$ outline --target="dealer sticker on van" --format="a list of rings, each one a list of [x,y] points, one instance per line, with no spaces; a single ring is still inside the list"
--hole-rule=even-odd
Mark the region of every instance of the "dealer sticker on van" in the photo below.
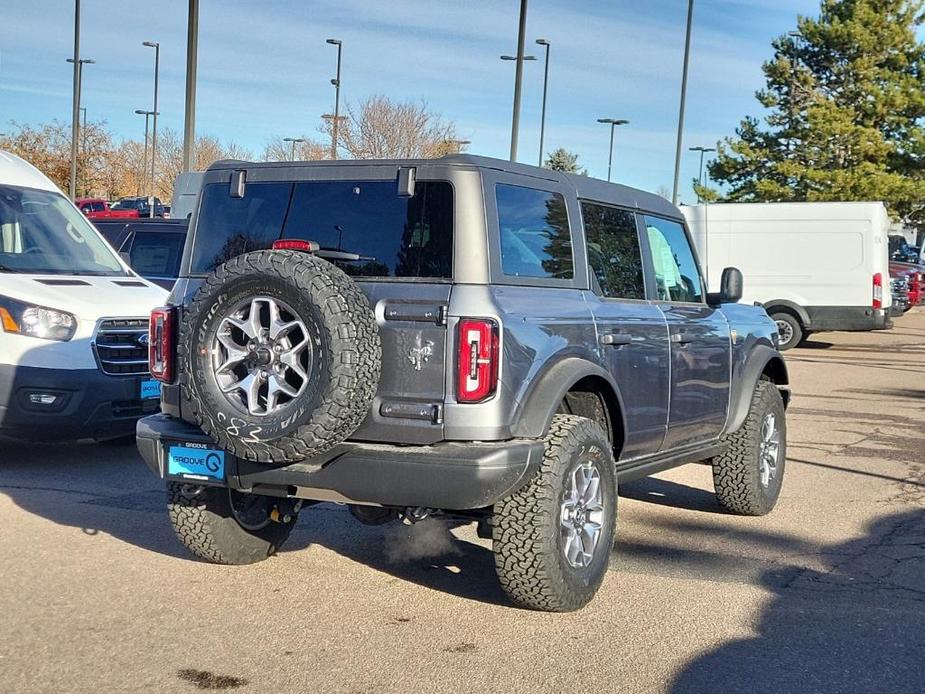
[[[170,446],[168,453],[168,474],[181,476],[185,478],[205,480],[209,479],[224,480],[225,455],[224,451],[205,448],[196,448],[185,446]]]

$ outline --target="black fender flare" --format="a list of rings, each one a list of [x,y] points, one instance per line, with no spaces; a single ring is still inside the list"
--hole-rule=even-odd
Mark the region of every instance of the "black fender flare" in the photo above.
[[[764,344],[759,344],[753,348],[738,375],[733,381],[733,389],[731,393],[729,414],[727,420],[726,433],[733,433],[741,427],[747,417],[753,393],[762,375],[769,371],[773,382],[779,387],[786,408],[790,400],[789,379],[786,365],[780,353],[772,347]]]
[[[786,309],[797,316],[805,329],[809,330],[812,326],[812,322],[808,313],[804,307],[791,301],[782,299],[767,301],[762,304],[768,314],[772,313],[773,309],[778,307]]]
[[[572,356],[558,361],[537,378],[534,385],[523,399],[518,403],[514,420],[515,425],[512,433],[514,437],[537,438],[545,436],[563,398],[578,381],[590,376],[599,377],[607,383],[612,391],[617,403],[622,431],[626,432],[625,412],[619,387],[609,372],[600,366],[583,358]]]

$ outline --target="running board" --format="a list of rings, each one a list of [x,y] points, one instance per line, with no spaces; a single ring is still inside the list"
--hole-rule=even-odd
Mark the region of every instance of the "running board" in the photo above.
[[[617,474],[618,482],[628,482],[655,474],[684,464],[700,462],[721,454],[725,451],[726,445],[719,442],[704,446],[700,445],[694,448],[689,448],[622,461],[617,463]]]

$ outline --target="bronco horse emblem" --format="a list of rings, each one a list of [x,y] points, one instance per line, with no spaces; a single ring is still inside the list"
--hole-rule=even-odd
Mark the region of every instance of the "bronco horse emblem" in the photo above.
[[[423,343],[411,348],[408,358],[416,371],[421,371],[424,364],[428,362],[433,353],[434,343],[428,340]]]

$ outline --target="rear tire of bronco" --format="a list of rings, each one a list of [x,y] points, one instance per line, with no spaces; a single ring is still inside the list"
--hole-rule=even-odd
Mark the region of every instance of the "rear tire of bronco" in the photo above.
[[[574,611],[586,605],[596,593],[608,568],[614,537],[617,507],[617,485],[613,453],[606,434],[597,423],[582,417],[558,414],[554,418],[545,442],[545,454],[539,471],[523,489],[496,504],[492,521],[493,548],[497,573],[503,590],[514,603],[524,608],[552,612]]]
[[[772,382],[762,379],[758,383],[753,393],[749,411],[745,421],[739,430],[724,437],[727,448],[724,454],[711,459],[715,491],[720,504],[727,510],[737,515],[758,516],[767,514],[775,507],[781,490],[786,460],[786,425],[784,405],[778,388]]]
[[[168,486],[168,507],[171,523],[180,541],[197,557],[212,563],[230,565],[243,565],[262,561],[277,552],[289,536],[296,522],[298,511],[291,509],[287,512],[289,519],[272,520],[273,511],[278,500],[272,497],[240,493],[229,489],[170,482]]]
[[[330,263],[306,253],[286,251],[257,251],[236,257],[210,273],[184,313],[177,347],[181,390],[198,425],[221,446],[240,458],[262,462],[296,462],[324,453],[350,436],[366,417],[378,387],[381,365],[381,346],[376,320],[365,295],[348,275]]]

